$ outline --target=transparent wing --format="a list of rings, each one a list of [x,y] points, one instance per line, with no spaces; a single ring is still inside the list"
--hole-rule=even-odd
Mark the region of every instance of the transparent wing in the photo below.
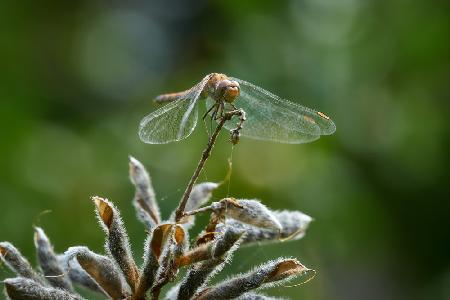
[[[142,119],[139,129],[139,137],[143,142],[151,144],[162,144],[181,140],[189,136],[196,126],[198,116],[197,113],[196,102],[190,101],[186,99],[180,99],[170,103],[159,109],[151,113]],[[185,115],[189,110],[191,111],[183,123],[182,121]]]
[[[140,123],[139,130],[139,137],[143,142],[151,144],[162,144],[181,140],[187,138],[193,131],[197,123],[198,115],[197,103],[201,93],[208,79],[206,76],[202,81],[172,102],[155,111],[144,117]]]
[[[231,79],[240,83],[240,95],[234,103],[238,108],[242,108],[246,113],[247,119],[242,130],[241,135],[256,139],[274,141],[284,143],[306,143],[317,139],[322,135],[327,135],[332,134],[335,130],[335,125],[328,117],[321,113],[314,110],[291,102],[287,100],[281,99],[275,95],[263,89],[252,84],[236,78]],[[233,122],[228,122],[224,125],[227,129],[231,129],[235,127]]]

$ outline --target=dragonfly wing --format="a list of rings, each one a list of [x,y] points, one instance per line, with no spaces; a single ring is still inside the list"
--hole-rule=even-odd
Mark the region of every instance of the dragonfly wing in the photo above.
[[[139,130],[139,137],[143,142],[151,144],[162,144],[182,140],[190,135],[196,126],[198,115],[197,113],[196,102],[185,99],[181,99],[172,102],[144,117],[140,123]],[[185,115],[189,110],[189,113],[186,117]]]
[[[210,77],[207,76],[195,86],[185,93],[181,95],[174,101],[168,104],[144,117],[140,123],[139,132],[139,137],[143,142],[151,144],[162,144],[181,140],[187,138],[193,131],[197,123],[198,115],[197,103],[202,91]]]
[[[335,130],[335,124],[324,114],[280,98],[273,94],[263,89],[252,84],[236,78],[231,78],[240,83],[240,97],[236,99],[234,104],[245,111],[247,119],[242,130],[242,136],[246,136],[255,139],[268,140],[285,143],[306,143],[317,139],[322,135],[332,134]],[[229,129],[235,128],[233,123],[228,122],[225,127]]]

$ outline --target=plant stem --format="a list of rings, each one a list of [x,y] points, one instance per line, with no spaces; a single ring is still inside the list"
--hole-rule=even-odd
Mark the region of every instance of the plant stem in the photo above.
[[[235,110],[224,113],[220,120],[220,121],[211,137],[210,138],[206,147],[203,151],[199,162],[192,176],[182,197],[178,207],[175,213],[175,221],[178,223],[183,216],[186,204],[188,200],[191,193],[192,189],[198,178],[203,168],[206,161],[209,157],[211,153],[213,147],[217,139],[218,135],[223,127],[226,121],[230,120],[233,116],[237,115],[241,116],[244,112],[241,110]]]
[[[194,210],[189,211],[184,213],[183,216],[190,216],[200,213],[208,211],[211,211],[212,209],[212,207],[211,206],[207,206],[205,207],[204,207]]]

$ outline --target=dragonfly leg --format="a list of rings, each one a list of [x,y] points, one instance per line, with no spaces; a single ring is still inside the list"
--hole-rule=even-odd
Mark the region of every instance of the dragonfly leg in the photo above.
[[[202,119],[205,120],[206,116],[214,109],[216,108],[217,104],[215,104],[210,108],[209,108],[207,112],[203,115]]]
[[[216,102],[207,112],[204,116],[205,117],[206,117],[208,113],[212,111],[210,118],[210,132],[212,132],[213,128],[213,121],[217,120],[216,116],[218,115],[218,111],[220,108],[218,103]]]
[[[218,114],[219,109],[219,105],[215,105],[215,109],[214,110],[211,114],[211,120],[217,120],[217,118],[216,118]]]
[[[217,112],[216,110],[217,115],[216,113],[214,120],[218,120],[218,119],[223,117],[224,111],[224,103],[222,100],[220,103],[219,101]]]
[[[224,110],[223,114],[224,113],[232,111],[237,111],[239,110],[234,104],[230,103],[227,104],[231,107],[226,107],[224,103]]]

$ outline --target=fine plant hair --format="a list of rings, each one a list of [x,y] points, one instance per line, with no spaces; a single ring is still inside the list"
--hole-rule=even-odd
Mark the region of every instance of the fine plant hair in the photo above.
[[[239,118],[236,129],[231,130],[231,141],[236,144],[245,120],[245,111],[235,110],[223,114],[203,151],[199,162],[178,205],[166,219],[161,214],[150,175],[141,162],[129,156],[129,177],[136,190],[131,204],[135,207],[137,219],[144,225],[147,235],[143,247],[143,265],[137,265],[130,246],[130,241],[118,208],[111,200],[97,196],[91,197],[99,224],[105,234],[105,253],[96,253],[84,246],[71,247],[61,253],[56,253],[50,240],[42,228],[36,226],[34,237],[39,273],[10,242],[0,242],[0,259],[17,276],[3,280],[4,292],[7,298],[13,300],[62,300],[85,299],[79,292],[80,288],[87,289],[108,299],[146,300],[151,299],[185,300],[194,299],[237,299],[246,300],[281,299],[261,294],[260,290],[284,284],[295,279],[295,286],[313,278],[316,272],[306,267],[295,258],[287,257],[276,258],[253,268],[245,273],[232,276],[216,284],[210,284],[211,279],[232,260],[233,253],[243,246],[265,243],[278,243],[297,240],[303,238],[312,218],[300,211],[273,211],[257,199],[236,199],[230,196],[211,203],[212,194],[222,183],[214,182],[196,182],[213,148],[219,133],[225,123],[235,117]],[[190,238],[189,231],[195,222],[196,214],[209,214],[209,223],[195,238]],[[177,282],[163,297],[162,290],[169,282]],[[178,272],[184,268],[185,272]]]

